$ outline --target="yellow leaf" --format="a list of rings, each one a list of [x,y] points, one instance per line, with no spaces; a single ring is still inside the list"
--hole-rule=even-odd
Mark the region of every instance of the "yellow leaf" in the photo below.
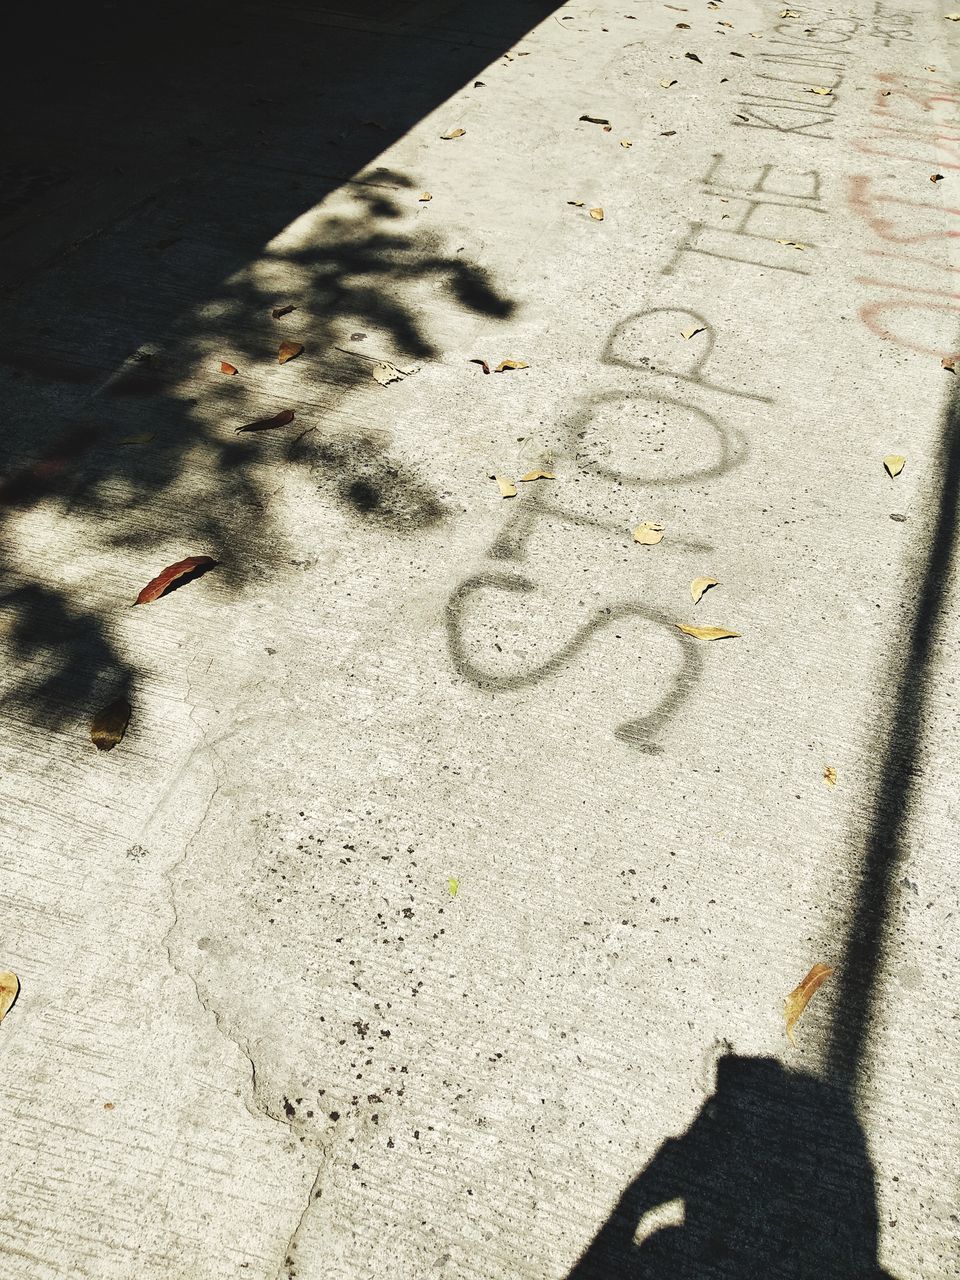
[[[644,545],[655,545],[662,541],[664,534],[664,526],[658,522],[644,522],[633,528],[633,538],[635,542]]]
[[[661,87],[665,88],[669,88],[678,83],[677,79],[661,79],[659,83]]]
[[[728,638],[737,638],[742,634],[721,627],[711,626],[700,627],[683,624],[675,624],[678,629],[685,634],[704,641],[713,641]]]
[[[694,603],[698,603],[708,589],[714,586],[719,585],[719,581],[708,577],[697,577],[690,583],[690,591],[691,597]]]
[[[555,474],[549,471],[537,469],[532,471],[521,477],[520,483],[531,482],[543,479],[556,480]]]
[[[794,248],[798,250],[805,250],[806,246],[800,242],[795,242],[785,239],[778,239],[776,242],[785,246]]]
[[[459,888],[459,879],[455,877],[448,877],[448,888],[450,895],[454,897],[457,895]]]
[[[822,96],[829,96],[834,92],[830,88],[819,86],[806,86],[805,91]]]
[[[517,489],[510,477],[498,475],[492,477],[498,484],[502,498],[509,498],[517,496]]]
[[[431,193],[424,191],[418,198],[419,202],[427,202],[431,201],[433,197]]]
[[[441,140],[452,140],[464,136],[466,131],[462,128],[456,128],[441,136]]]
[[[823,779],[825,784],[831,788],[835,787],[837,782],[837,770],[831,766],[825,766],[823,773]]]
[[[121,696],[100,711],[95,715],[91,724],[91,739],[99,751],[109,751],[122,740],[130,718],[132,709],[127,699]]]
[[[705,326],[692,326],[681,331],[681,336],[686,340],[688,340],[699,333],[705,331]]]
[[[571,200],[566,202],[569,205],[580,208],[584,207],[584,201],[580,200]]]
[[[589,214],[592,219],[599,221],[604,221],[604,210],[600,207],[589,209]]]
[[[833,967],[818,963],[813,966],[798,986],[790,993],[785,1002],[786,1033],[791,1042],[795,1045],[793,1030],[798,1020],[812,997],[823,983],[834,971]]]
[[[10,971],[0,972],[0,1022],[5,1017],[15,1003],[20,989],[20,984],[17,975]]]
[[[883,460],[883,464],[888,474],[893,478],[900,474],[904,467],[906,459],[903,455],[888,455]]]
[[[527,362],[514,359],[507,359],[500,362],[493,371],[499,373],[504,371],[524,369],[529,367]]]
[[[620,146],[625,149],[631,148],[633,144],[632,141],[623,138],[620,142]]]

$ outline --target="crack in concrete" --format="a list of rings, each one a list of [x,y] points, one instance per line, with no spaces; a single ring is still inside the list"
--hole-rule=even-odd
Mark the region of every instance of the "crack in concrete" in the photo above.
[[[301,1234],[312,1206],[321,1194],[321,1185],[326,1159],[319,1168],[309,1190],[306,1202],[284,1250],[284,1256],[276,1275],[275,1280],[296,1280],[296,1252]]]

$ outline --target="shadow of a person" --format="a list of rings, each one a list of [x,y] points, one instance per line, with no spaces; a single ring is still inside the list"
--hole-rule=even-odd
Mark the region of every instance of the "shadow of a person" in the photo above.
[[[873,1172],[864,1135],[847,1089],[786,1068],[775,1059],[725,1055],[718,1061],[716,1089],[682,1138],[666,1140],[649,1164],[626,1189],[613,1212],[570,1273],[568,1280],[803,1280],[893,1280],[877,1263],[878,1223]],[[674,1204],[673,1225],[653,1226],[649,1216]]]

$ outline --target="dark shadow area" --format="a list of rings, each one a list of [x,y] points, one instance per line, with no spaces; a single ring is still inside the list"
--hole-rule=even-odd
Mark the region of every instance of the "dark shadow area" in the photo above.
[[[865,1140],[849,1093],[804,1072],[787,1070],[777,1060],[726,1055],[718,1061],[716,1088],[684,1135],[667,1141],[622,1195],[618,1205],[569,1276],[574,1280],[886,1280],[877,1262],[878,1227],[873,1172]],[[642,1224],[646,1214],[679,1200],[670,1224],[647,1230]]]
[[[53,14],[19,8],[6,20],[7,47],[18,50],[0,87],[6,133],[0,160],[0,375],[7,413],[0,466],[0,529],[8,660],[0,698],[8,713],[54,729],[122,693],[133,698],[138,674],[113,633],[115,615],[17,554],[17,523],[25,511],[64,517],[90,531],[90,546],[117,552],[116,607],[126,606],[141,585],[124,576],[124,550],[158,548],[154,573],[166,564],[172,527],[182,556],[207,553],[222,563],[217,579],[237,591],[283,558],[263,464],[306,467],[323,495],[355,521],[401,537],[440,525],[449,513],[427,478],[393,452],[390,422],[337,415],[359,387],[369,392],[372,360],[426,361],[439,355],[423,301],[432,292],[473,313],[504,321],[516,304],[486,272],[435,230],[417,200],[426,176],[371,165],[380,153],[530,31],[555,6],[536,0],[497,0],[481,9],[465,0],[344,0],[336,7],[307,0],[172,3],[152,7],[100,1]],[[237,426],[291,408],[297,419],[284,430],[237,436]],[[273,379],[278,342],[290,339],[306,347],[281,384]],[[278,244],[277,237],[311,210],[305,230]],[[219,375],[220,359],[240,369],[233,379]]]

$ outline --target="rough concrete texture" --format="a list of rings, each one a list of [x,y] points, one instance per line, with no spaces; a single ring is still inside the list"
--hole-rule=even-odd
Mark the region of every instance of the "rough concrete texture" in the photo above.
[[[165,31],[181,68],[95,67],[94,122],[58,160],[35,114],[20,138],[24,196],[7,212],[2,370],[8,462],[3,491],[3,967],[19,974],[22,994],[0,1029],[3,1079],[2,1280],[361,1280],[371,1277],[765,1277],[923,1280],[958,1275],[957,879],[957,505],[960,417],[941,358],[957,349],[958,85],[949,66],[956,28],[933,4],[792,8],[733,0],[664,4],[315,6],[298,0]],[[208,553],[219,567],[155,603],[130,609],[139,589],[169,562]],[[121,690],[134,706],[127,737],[108,755],[90,744],[89,718]],[[816,961],[837,966],[787,1042],[782,1001]],[[556,475],[503,500],[493,479],[549,465]],[[704,644],[674,624],[725,625],[740,638]],[[378,357],[420,371],[384,387],[370,376]],[[234,429],[289,407],[293,424],[257,435]],[[647,519],[665,526],[659,545],[636,545],[630,530]],[[49,173],[29,179],[29,155],[46,139]],[[702,574],[720,582],[695,606],[688,585]],[[283,339],[305,344],[296,361],[276,363]],[[487,376],[473,359],[530,366]],[[896,480],[881,465],[892,453],[908,459]]]

